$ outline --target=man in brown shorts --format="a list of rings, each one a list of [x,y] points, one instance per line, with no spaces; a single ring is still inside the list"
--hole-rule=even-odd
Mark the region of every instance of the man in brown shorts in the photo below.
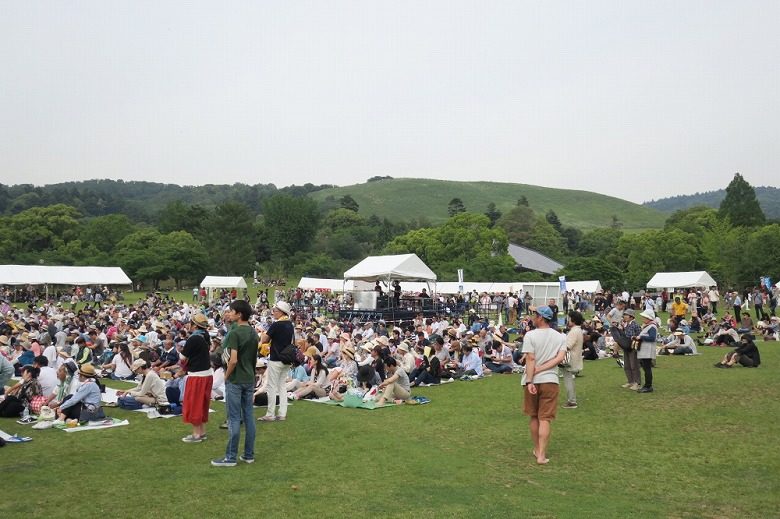
[[[556,416],[558,404],[559,382],[556,367],[563,361],[566,350],[565,336],[549,326],[554,316],[552,311],[547,305],[532,309],[532,319],[535,329],[525,334],[522,351],[525,355],[526,367],[521,383],[524,387],[524,413],[530,417],[529,427],[534,444],[533,454],[536,458],[538,464],[545,464],[549,462],[546,452],[550,434],[550,423]]]

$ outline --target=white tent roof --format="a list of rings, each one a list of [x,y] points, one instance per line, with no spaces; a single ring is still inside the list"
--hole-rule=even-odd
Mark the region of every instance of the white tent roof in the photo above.
[[[699,271],[695,272],[684,272],[656,273],[647,284],[647,288],[658,288],[662,289],[667,288],[709,287],[718,285],[714,279],[705,271]]]
[[[306,290],[328,290],[332,292],[341,292],[346,289],[346,291],[352,291],[354,288],[354,282],[350,280],[346,282],[342,279],[314,278],[308,277],[302,277],[296,287]]]
[[[68,266],[15,265],[0,265],[0,285],[44,285],[48,284],[57,285],[131,285],[132,282],[120,267]]]
[[[247,284],[243,277],[215,276],[206,276],[201,283],[200,286],[206,288],[247,288]]]
[[[436,281],[437,275],[415,254],[375,256],[368,257],[344,273],[344,280],[353,280],[372,281],[381,280]]]
[[[589,281],[566,281],[566,287],[568,291],[591,293],[595,293],[602,290],[601,282],[597,280],[591,280]]]

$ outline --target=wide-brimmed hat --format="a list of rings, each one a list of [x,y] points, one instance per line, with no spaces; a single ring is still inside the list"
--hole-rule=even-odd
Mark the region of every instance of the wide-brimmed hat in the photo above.
[[[364,343],[359,346],[364,350],[369,352],[372,351],[376,344],[374,341],[368,341]]]
[[[310,346],[305,352],[304,355],[307,357],[313,358],[314,355],[319,354],[319,350],[314,346]]]
[[[5,335],[0,335],[0,346],[6,346],[10,345],[10,339]]]
[[[404,351],[408,353],[409,351],[409,344],[405,341],[401,341],[397,347],[396,349],[399,351]]]
[[[291,308],[289,304],[285,301],[279,301],[277,302],[276,302],[273,308],[274,308],[289,316],[291,311]]]
[[[96,377],[96,371],[94,367],[91,363],[86,363],[81,365],[79,369],[79,373],[84,376],[93,378]]]
[[[375,339],[375,343],[376,343],[383,346],[389,346],[389,341],[387,337],[385,336],[379,336]]]
[[[342,353],[344,354],[351,359],[354,359],[355,355],[355,351],[353,347],[351,345],[347,345],[342,349]]]
[[[200,313],[195,313],[191,319],[191,322],[198,327],[203,329],[207,329],[209,327],[209,323],[208,319],[204,314]]]
[[[676,330],[672,333],[676,336],[681,336],[685,335],[683,331],[681,330]]]
[[[143,359],[137,359],[132,363],[131,367],[131,371],[133,371],[134,372],[143,367],[145,367],[147,362]]]
[[[636,314],[634,310],[632,309],[627,309],[623,311],[623,315],[625,316],[626,315],[631,317],[634,318]]]
[[[650,320],[655,320],[656,316],[654,311],[649,309],[647,309],[640,313],[640,315],[644,318]]]

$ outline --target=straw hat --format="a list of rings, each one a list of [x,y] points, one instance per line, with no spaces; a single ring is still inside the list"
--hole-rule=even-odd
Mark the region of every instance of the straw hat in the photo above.
[[[198,327],[203,329],[207,329],[209,327],[209,323],[207,317],[201,313],[197,313],[192,317],[191,322]]]
[[[84,363],[79,369],[79,373],[83,376],[92,378],[96,377],[96,372],[94,366],[90,363]]]

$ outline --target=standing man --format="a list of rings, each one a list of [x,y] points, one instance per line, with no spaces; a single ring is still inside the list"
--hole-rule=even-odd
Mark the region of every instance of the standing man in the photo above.
[[[223,318],[233,323],[223,342],[223,346],[228,359],[225,369],[225,396],[228,425],[228,441],[224,458],[212,460],[210,465],[218,467],[232,467],[237,465],[236,459],[240,437],[240,427],[242,420],[246,430],[244,453],[239,459],[247,463],[254,463],[255,423],[253,412],[253,395],[255,387],[254,373],[258,349],[258,336],[254,329],[248,322],[252,312],[251,306],[244,300],[233,300]]]
[[[278,301],[271,310],[275,320],[261,338],[261,343],[270,343],[270,353],[266,377],[268,401],[267,413],[258,420],[268,422],[286,420],[287,403],[285,383],[287,374],[290,368],[290,364],[284,364],[280,359],[280,353],[287,346],[293,343],[295,330],[290,318],[291,307],[286,301]],[[276,406],[277,396],[279,400],[279,414],[276,416]]]
[[[716,286],[711,287],[708,293],[708,297],[710,302],[711,308],[711,312],[713,315],[717,315],[717,306],[720,299],[720,295],[718,291]]]
[[[546,452],[551,430],[551,421],[556,418],[559,387],[557,367],[563,360],[567,348],[564,335],[551,328],[550,324],[554,317],[553,311],[547,306],[540,306],[533,311],[532,319],[535,329],[526,333],[522,350],[526,358],[526,367],[521,382],[524,387],[524,414],[530,417],[529,427],[534,445],[533,454],[536,458],[538,464],[545,464],[549,462],[546,456]]]

